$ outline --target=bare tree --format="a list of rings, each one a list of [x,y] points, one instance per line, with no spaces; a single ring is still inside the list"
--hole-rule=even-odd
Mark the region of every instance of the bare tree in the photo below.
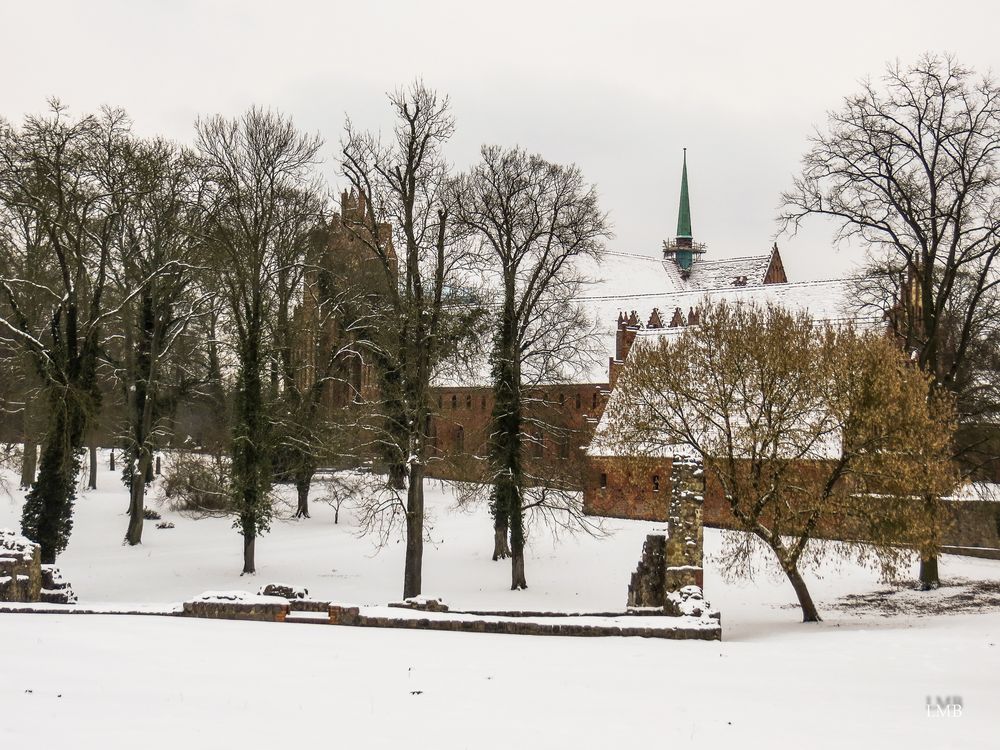
[[[457,284],[463,256],[450,242],[448,210],[444,194],[448,173],[442,150],[455,129],[447,100],[417,81],[407,89],[388,96],[395,120],[392,137],[385,143],[376,134],[358,131],[349,120],[342,145],[342,170],[361,200],[367,200],[369,208],[361,211],[353,229],[378,277],[379,293],[370,295],[370,324],[363,337],[367,357],[378,376],[378,396],[373,400],[375,441],[390,470],[383,517],[404,518],[406,543],[403,597],[421,594],[424,523],[424,476],[427,457],[427,426],[431,408],[429,390],[434,370],[447,351],[455,308],[448,308],[449,293]],[[405,479],[406,496],[401,494]]]
[[[276,311],[278,278],[288,266],[288,253],[303,252],[310,236],[322,220],[322,191],[313,172],[321,139],[298,132],[290,120],[277,114],[254,108],[234,120],[216,116],[196,122],[196,143],[206,182],[206,238],[230,335],[232,357],[236,368],[231,463],[236,523],[244,539],[243,574],[255,574],[254,548],[257,536],[268,530],[273,512],[271,500],[272,402],[267,384],[274,351],[267,331]]]
[[[492,515],[494,519],[494,558],[512,557],[512,590],[527,588],[524,567],[524,513],[528,488],[536,490],[536,507],[561,505],[568,508],[573,484],[550,471],[560,465],[527,460],[545,433],[559,441],[568,439],[556,420],[546,418],[558,406],[545,400],[540,386],[562,382],[589,358],[587,340],[592,329],[581,309],[574,305],[584,279],[574,262],[578,257],[597,257],[610,232],[606,216],[600,211],[595,187],[587,185],[579,169],[550,163],[521,149],[490,146],[481,149],[481,162],[456,181],[453,190],[455,224],[476,238],[484,261],[496,276],[496,291],[501,300],[496,318],[491,358],[494,400],[489,448]]]
[[[164,386],[173,379],[172,388],[178,388],[185,363],[178,359],[170,362],[168,357],[201,307],[194,274],[202,250],[199,201],[200,183],[195,155],[162,140],[144,141],[134,139],[128,146],[128,175],[130,199],[124,204],[111,269],[119,297],[124,300],[120,308],[121,346],[114,373],[124,389],[127,420],[124,476],[130,490],[129,519],[125,540],[128,545],[141,544],[145,489],[152,472],[154,449],[167,438],[168,398],[170,388]]]
[[[67,543],[72,527],[72,511],[87,426],[98,408],[97,363],[107,311],[105,297],[112,249],[126,195],[123,152],[130,124],[122,111],[104,110],[101,114],[72,120],[57,101],[46,116],[28,116],[20,128],[0,123],[0,206],[5,253],[33,259],[45,274],[31,277],[4,275],[0,280],[0,330],[18,344],[33,363],[44,395],[46,429],[38,476],[26,498],[22,520],[23,533],[41,545],[43,562],[51,563]],[[27,311],[36,304],[43,310],[41,326]],[[26,268],[24,261],[5,268]]]
[[[951,58],[927,54],[911,66],[890,65],[879,86],[867,82],[858,94],[848,97],[840,110],[829,113],[827,128],[814,135],[793,189],[783,194],[782,229],[794,231],[807,216],[827,216],[838,225],[837,240],[858,239],[880,261],[903,271],[904,287],[897,296],[898,327],[907,351],[914,352],[920,366],[932,374],[935,386],[946,388],[957,396],[960,423],[970,428],[959,431],[956,454],[961,462],[982,424],[982,415],[975,415],[976,401],[966,396],[980,379],[970,369],[974,351],[989,333],[990,316],[982,313],[996,306],[1000,272],[1000,169],[1000,87],[988,76],[979,76]],[[922,561],[921,579],[927,588],[938,584],[937,557]]]
[[[595,443],[640,460],[693,452],[704,461],[709,493],[721,494],[742,534],[729,550],[729,570],[748,575],[754,540],[768,548],[795,590],[806,622],[820,619],[799,568],[808,557],[834,551],[868,562],[873,556],[890,575],[907,553],[897,545],[908,542],[926,555],[941,545],[935,526],[923,511],[924,505],[952,492],[958,480],[949,453],[954,426],[951,398],[945,395],[927,397],[929,377],[909,360],[879,331],[859,333],[851,329],[817,325],[806,313],[794,314],[782,309],[716,303],[701,310],[701,324],[637,341],[607,407],[605,424]],[[866,545],[808,545],[832,529],[866,541]]]

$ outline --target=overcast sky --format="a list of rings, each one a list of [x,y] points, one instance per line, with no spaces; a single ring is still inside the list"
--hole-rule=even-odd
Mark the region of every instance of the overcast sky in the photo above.
[[[598,188],[616,229],[612,249],[653,255],[675,230],[682,146],[688,148],[694,234],[714,254],[729,256],[763,252],[773,243],[777,198],[796,170],[810,130],[867,76],[878,77],[888,60],[912,61],[925,51],[953,52],[966,64],[982,70],[998,67],[1000,3],[959,1],[716,2],[548,2],[544,0],[488,2],[209,2],[0,1],[2,116],[15,120],[44,108],[46,97],[57,96],[78,114],[108,103],[126,108],[140,132],[191,141],[193,119],[200,113],[235,114],[256,103],[289,113],[301,128],[320,132],[327,141],[325,174],[337,186],[336,149],[347,112],[360,125],[380,129],[390,125],[384,92],[418,77],[451,97],[458,128],[448,155],[458,168],[472,163],[481,143],[518,144],[553,161],[575,162]],[[859,253],[832,249],[829,228],[819,223],[796,238],[778,238],[791,279],[826,278],[848,271]]]

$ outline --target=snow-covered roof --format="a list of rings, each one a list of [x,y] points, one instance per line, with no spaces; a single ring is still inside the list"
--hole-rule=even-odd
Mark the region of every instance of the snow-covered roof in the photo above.
[[[738,286],[757,287],[764,285],[764,280],[773,255],[769,254],[731,258],[695,258],[690,271],[685,275],[673,260],[663,260],[662,265],[668,278],[677,290],[704,290]]]
[[[579,260],[579,270],[593,281],[576,301],[585,308],[598,329],[600,351],[594,362],[574,379],[581,383],[606,383],[608,379],[607,359],[614,356],[618,316],[635,311],[644,327],[654,308],[659,309],[662,322],[669,323],[675,309],[680,308],[685,317],[691,309],[696,309],[706,300],[754,301],[760,304],[773,303],[794,310],[806,310],[817,320],[838,321],[852,316],[846,307],[854,284],[851,279],[764,284],[764,280],[772,261],[773,252],[757,255],[727,258],[695,257],[689,274],[682,274],[673,260],[651,255],[618,251],[606,251],[599,263],[588,258]],[[435,378],[435,385],[446,387],[484,385],[488,383],[489,369],[487,364],[481,372],[440,375]]]
[[[794,311],[807,311],[814,319],[832,322],[855,318],[848,306],[850,297],[853,292],[853,278],[836,279],[735,287],[731,286],[675,292],[661,295],[638,295],[628,298],[642,321],[646,320],[654,308],[658,308],[664,322],[668,322],[674,310],[679,307],[685,315],[692,309],[696,309],[706,302],[729,301],[736,303],[774,304]]]

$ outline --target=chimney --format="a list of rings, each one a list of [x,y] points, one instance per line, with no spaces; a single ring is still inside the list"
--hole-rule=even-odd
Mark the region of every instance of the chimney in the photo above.
[[[634,309],[626,319],[624,313],[620,313],[618,319],[618,325],[616,335],[616,354],[615,359],[618,361],[624,361],[628,355],[630,349],[641,326],[636,313]]]

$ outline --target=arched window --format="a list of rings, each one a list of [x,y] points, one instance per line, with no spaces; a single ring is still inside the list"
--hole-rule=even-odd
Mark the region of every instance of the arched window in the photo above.
[[[457,409],[457,396],[456,394],[452,394],[451,399],[451,406],[452,410]]]
[[[596,392],[595,391],[592,397],[592,409],[596,409],[598,405],[598,393]]]
[[[464,427],[460,425],[456,429],[455,436],[455,440],[456,450],[459,452],[464,452]]]
[[[466,409],[472,410],[472,395],[473,394],[470,393],[466,394]]]
[[[601,473],[600,478],[600,489],[607,489],[607,473]]]
[[[652,488],[653,492],[660,492],[660,479],[659,475],[652,475]]]
[[[561,392],[559,394],[559,405],[561,408],[565,406],[565,394]]]

